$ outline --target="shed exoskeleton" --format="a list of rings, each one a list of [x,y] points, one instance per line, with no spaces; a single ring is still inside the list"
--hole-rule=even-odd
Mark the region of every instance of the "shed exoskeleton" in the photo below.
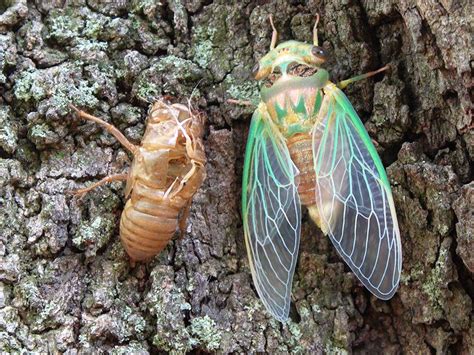
[[[204,114],[193,111],[190,107],[177,103],[172,104],[160,99],[152,105],[147,119],[145,132],[140,145],[134,145],[114,126],[71,105],[81,118],[98,123],[114,136],[126,148],[133,154],[133,162],[128,174],[119,174],[108,176],[87,188],[74,191],[75,194],[83,194],[106,183],[119,180],[126,180],[125,194],[127,201],[121,216],[120,227],[120,235],[122,243],[132,261],[146,261],[164,249],[178,228],[184,230],[193,196],[200,187],[206,176],[205,167],[206,158],[202,139],[204,130]]]

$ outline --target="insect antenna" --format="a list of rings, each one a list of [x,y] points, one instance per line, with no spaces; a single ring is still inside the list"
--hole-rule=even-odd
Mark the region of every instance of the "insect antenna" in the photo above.
[[[318,12],[316,15],[316,19],[315,24],[313,28],[313,44],[316,46],[318,46],[318,32],[317,28],[320,18],[320,16]]]
[[[201,78],[197,83],[193,89],[188,99],[187,100],[188,104],[188,108],[191,113],[193,109],[192,102],[193,96],[197,94],[197,91],[198,87],[204,79],[205,78]]]

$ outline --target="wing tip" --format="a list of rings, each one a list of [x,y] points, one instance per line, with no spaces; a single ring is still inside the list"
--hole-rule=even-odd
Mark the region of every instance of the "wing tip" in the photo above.
[[[395,287],[394,287],[387,293],[383,293],[378,290],[371,287],[370,288],[366,285],[364,284],[365,287],[376,297],[381,300],[386,301],[387,301],[393,298],[393,297],[398,290],[399,286],[398,282]]]
[[[288,322],[289,316],[290,304],[285,304],[283,309],[281,313],[277,313],[273,306],[264,298],[260,297],[260,299],[262,302],[267,312],[274,318],[278,321],[284,324]]]
[[[286,324],[287,323],[289,319],[288,315],[284,316],[279,316],[272,314],[273,317],[278,321],[284,324]]]

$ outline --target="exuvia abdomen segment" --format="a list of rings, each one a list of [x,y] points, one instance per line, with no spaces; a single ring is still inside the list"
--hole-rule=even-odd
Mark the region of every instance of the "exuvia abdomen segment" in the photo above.
[[[137,181],[130,197],[126,204],[121,216],[120,229],[121,242],[132,260],[146,260],[151,258],[166,246],[177,229],[180,210],[184,207],[184,203],[177,206],[167,203],[164,193],[159,196],[150,192],[150,190],[157,190],[144,185],[142,181]]]

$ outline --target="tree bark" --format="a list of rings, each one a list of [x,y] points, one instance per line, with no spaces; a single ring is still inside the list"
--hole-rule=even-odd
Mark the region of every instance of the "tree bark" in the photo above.
[[[103,1],[94,0],[4,1],[0,1],[0,351],[149,353],[168,352],[369,353],[473,353],[474,191],[472,169],[474,138],[472,119],[472,3],[460,0],[343,0],[271,1],[133,0]],[[384,303],[369,294],[337,255],[332,245],[305,214],[299,260],[293,284],[291,319],[285,326],[270,317],[259,300],[252,282],[245,249],[240,212],[241,181],[245,144],[252,108],[229,105],[227,99],[258,100],[258,88],[250,73],[256,61],[268,51],[272,32],[267,17],[272,14],[281,40],[311,41],[315,14],[320,13],[319,37],[330,58],[326,66],[334,82],[390,64],[391,71],[349,86],[346,92],[378,148],[391,183],[400,224],[404,257],[401,286],[393,299]],[[148,105],[163,94],[185,99],[192,96],[206,116],[207,180],[194,198],[185,237],[175,240],[153,261],[132,267],[119,241],[118,224],[124,200],[122,183],[97,189],[79,200],[66,192],[127,169],[131,158],[115,140],[96,125],[80,121],[68,109],[69,102],[116,125],[133,142],[141,141]]]

